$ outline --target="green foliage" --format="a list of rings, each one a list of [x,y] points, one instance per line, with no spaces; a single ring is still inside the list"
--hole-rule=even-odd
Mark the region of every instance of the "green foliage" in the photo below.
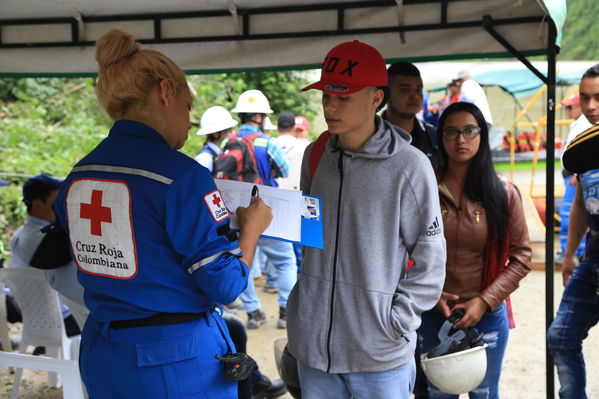
[[[62,177],[66,176],[74,163],[93,148],[104,137],[111,122],[99,108],[95,96],[92,79],[27,78],[29,79],[0,79],[0,123],[1,141],[0,172],[11,174],[10,180],[17,184],[0,188],[0,240],[6,244],[14,231],[23,221],[26,214],[25,208],[21,201],[21,187],[25,177],[18,177],[38,174],[43,172]]]
[[[598,60],[599,58],[599,28],[596,18],[599,13],[599,2],[595,0],[567,0],[568,11],[564,28],[561,50],[558,56],[558,60]]]
[[[24,220],[26,213],[25,207],[21,201],[22,195],[21,186],[16,184],[12,184],[8,186],[2,187],[2,192],[0,196],[0,258],[6,258],[8,254],[8,244],[12,235],[16,229]]]

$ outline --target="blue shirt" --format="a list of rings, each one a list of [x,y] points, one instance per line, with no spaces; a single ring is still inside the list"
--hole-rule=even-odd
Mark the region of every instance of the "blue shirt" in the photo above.
[[[259,173],[265,185],[269,185],[274,187],[278,186],[275,179],[277,177],[285,177],[289,176],[291,166],[284,154],[282,150],[270,136],[264,135],[254,139],[253,143],[255,148],[256,159],[258,166]],[[263,133],[258,127],[248,124],[242,124],[237,134],[240,137],[255,133]]]
[[[30,263],[32,258],[45,236],[41,229],[49,225],[49,221],[28,215],[24,224],[18,228],[12,237],[10,245],[11,255],[11,267],[31,267]],[[70,262],[60,268],[44,270],[45,277],[53,289],[67,297],[79,303],[83,303],[83,290],[76,280],[76,267],[73,262]],[[70,312],[67,306],[59,299],[63,318],[70,316]]]
[[[94,318],[101,321],[123,320],[147,317],[157,313],[199,313],[212,308],[215,304],[232,302],[247,286],[248,269],[242,261],[236,235],[229,230],[229,214],[209,172],[194,160],[172,149],[161,135],[150,127],[134,121],[120,120],[115,123],[106,139],[76,165],[62,185],[55,203],[55,208],[59,221],[68,232],[74,259],[79,268],[79,281],[85,289],[85,302]]]
[[[599,169],[595,169],[584,173],[580,175],[580,181],[582,185],[582,190],[587,218],[587,222],[590,228],[596,232],[599,232]],[[587,240],[585,257],[589,257],[595,260],[599,260],[599,236],[594,235]]]

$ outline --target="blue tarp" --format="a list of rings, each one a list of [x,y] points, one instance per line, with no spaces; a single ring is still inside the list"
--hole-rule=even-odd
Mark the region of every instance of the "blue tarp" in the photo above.
[[[521,98],[534,93],[540,89],[543,85],[540,79],[528,69],[510,69],[506,70],[492,71],[473,76],[477,82],[483,86],[499,86],[505,91],[517,98]],[[584,71],[573,72],[557,75],[556,82],[559,85],[573,85],[578,83]]]
[[[544,85],[534,73],[527,69],[502,69],[504,70],[491,71],[475,75],[473,78],[482,86],[497,86],[516,98],[521,98],[532,94],[539,90]],[[578,84],[585,70],[557,74],[556,80],[556,84],[565,86]],[[445,86],[430,89],[429,92],[433,92],[446,90]]]

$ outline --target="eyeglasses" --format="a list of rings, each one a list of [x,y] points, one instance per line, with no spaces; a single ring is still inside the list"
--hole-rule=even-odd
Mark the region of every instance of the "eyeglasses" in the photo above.
[[[480,127],[467,127],[461,130],[454,128],[447,128],[442,131],[442,135],[444,139],[449,140],[456,140],[461,133],[463,135],[464,139],[469,140],[473,139],[475,137],[480,133],[481,129]]]

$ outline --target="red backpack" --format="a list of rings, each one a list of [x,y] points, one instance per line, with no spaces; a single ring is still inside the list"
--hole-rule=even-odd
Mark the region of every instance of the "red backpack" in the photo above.
[[[309,178],[311,183],[318,166],[320,160],[324,152],[325,147],[328,140],[331,135],[330,131],[325,131],[319,136],[315,142],[310,155],[309,164]]]
[[[261,133],[255,133],[240,137],[230,138],[222,149],[222,153],[214,161],[212,174],[215,178],[248,182],[258,184],[263,183],[258,170],[253,142],[255,138],[264,135]]]

